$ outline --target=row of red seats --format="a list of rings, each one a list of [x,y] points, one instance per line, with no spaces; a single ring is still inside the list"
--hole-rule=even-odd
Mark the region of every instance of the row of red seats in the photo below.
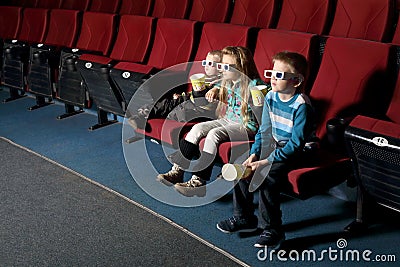
[[[105,113],[110,112],[124,115],[130,97],[123,90],[128,92],[138,80],[120,82],[130,77],[137,77],[138,73],[146,75],[174,64],[189,61],[193,52],[195,60],[202,60],[208,51],[230,45],[239,45],[248,46],[251,40],[256,39],[254,54],[259,71],[269,67],[271,55],[281,50],[290,50],[302,53],[313,63],[313,57],[317,50],[314,44],[318,39],[318,35],[270,29],[261,29],[256,36],[252,34],[251,27],[220,23],[205,23],[201,29],[196,29],[199,23],[188,20],[161,18],[156,21],[153,17],[122,16],[116,41],[112,46],[113,30],[116,26],[116,15],[92,12],[84,12],[81,30],[75,46],[67,47],[77,34],[71,19],[65,20],[72,29],[71,33],[67,34],[66,27],[60,32],[56,23],[49,30],[44,43],[48,45],[54,45],[52,38],[70,36],[69,42],[56,44],[65,46],[61,52],[61,71],[58,81],[58,90],[56,97],[70,105],[81,105],[79,96],[83,95],[82,99],[87,100],[85,88],[80,86],[84,84],[100,111],[99,124],[103,124]],[[326,140],[326,124],[330,118],[347,117],[357,114],[371,114],[378,116],[384,113],[389,91],[378,99],[373,89],[380,87],[391,88],[383,84],[391,80],[387,77],[391,45],[382,43],[348,38],[328,37],[316,79],[312,86],[310,94],[320,116],[317,135]],[[330,187],[344,180],[351,171],[349,158],[342,154],[336,154],[326,147],[320,151],[320,157],[306,168],[293,171],[289,178],[293,186],[293,192],[301,197],[307,197],[316,192]],[[169,140],[173,140],[174,133],[181,131],[182,127],[168,122],[154,120],[149,122],[153,130],[144,134],[169,142],[161,130],[170,133]],[[30,54],[32,64],[27,75],[31,87],[33,81],[30,77],[34,68],[48,64],[47,60],[41,60],[40,54],[50,52],[42,47],[34,46]],[[219,152],[223,162],[232,161],[232,143],[221,144]],[[78,16],[76,11],[65,12],[58,9],[51,12],[61,12],[65,15]],[[13,59],[12,52],[10,58],[5,58],[6,67]],[[176,52],[177,44],[183,44],[182,51]],[[31,92],[41,94],[38,89],[30,87]],[[199,45],[195,45],[195,36],[200,36]],[[150,52],[149,59],[145,60],[147,52]],[[36,11],[40,9],[26,9],[25,11]],[[183,58],[174,58],[177,53]],[[138,39],[148,41],[138,43]],[[77,46],[80,51],[72,51]],[[151,31],[155,24],[157,30]],[[55,17],[63,20],[59,14]],[[37,16],[34,23],[39,23]],[[136,32],[133,37],[129,32]],[[145,48],[140,50],[134,48]]]
[[[148,0],[144,1],[126,0],[89,0],[83,1],[61,0],[56,1],[42,0],[25,0],[18,4],[23,7],[74,9],[84,11],[105,12],[123,14],[130,14],[157,17],[165,17],[185,19],[206,22],[223,22],[261,28],[273,28],[334,36],[356,38],[387,42],[392,41],[393,32],[396,18],[395,0],[305,0],[301,1],[293,0],[271,0],[267,1],[253,0],[238,0],[234,1],[228,0]]]

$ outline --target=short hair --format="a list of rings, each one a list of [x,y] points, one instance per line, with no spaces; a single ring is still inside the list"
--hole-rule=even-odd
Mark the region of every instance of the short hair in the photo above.
[[[281,51],[283,52],[279,52],[273,56],[273,60],[272,61],[273,63],[278,60],[284,62],[293,68],[296,74],[301,74],[305,80],[308,74],[308,63],[306,58],[301,54],[295,52],[285,51]],[[303,83],[297,88],[299,89],[295,91],[303,92],[304,84],[304,80]]]

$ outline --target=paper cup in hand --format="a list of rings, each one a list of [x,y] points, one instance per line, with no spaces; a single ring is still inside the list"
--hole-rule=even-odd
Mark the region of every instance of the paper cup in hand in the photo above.
[[[238,179],[248,178],[252,173],[251,167],[247,167],[241,164],[224,164],[222,168],[222,176],[225,180],[229,181],[240,180]]]
[[[254,106],[262,106],[264,102],[264,98],[267,92],[267,86],[265,85],[259,85],[251,88],[251,93],[253,101]]]
[[[204,90],[206,86],[205,85],[205,74],[201,73],[197,73],[190,76],[190,78],[193,88],[193,90],[198,91],[202,91]]]

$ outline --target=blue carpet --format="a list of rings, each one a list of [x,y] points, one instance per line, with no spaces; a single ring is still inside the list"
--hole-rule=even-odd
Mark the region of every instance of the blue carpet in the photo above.
[[[56,104],[33,111],[26,110],[36,102],[30,96],[14,101],[0,104],[0,135],[55,161],[82,174],[87,177],[108,187],[168,218],[195,234],[252,266],[280,266],[284,264],[288,266],[357,266],[361,264],[367,266],[372,264],[361,259],[357,261],[341,259],[339,253],[345,253],[347,249],[363,251],[368,249],[372,251],[371,258],[378,254],[393,255],[400,255],[400,248],[396,246],[400,236],[400,230],[397,224],[399,217],[395,212],[382,215],[385,223],[376,223],[371,226],[367,235],[345,236],[342,229],[353,220],[355,213],[355,205],[328,195],[317,196],[305,201],[283,197],[282,209],[287,241],[285,245],[288,251],[298,251],[314,250],[319,257],[323,250],[335,250],[338,257],[335,261],[324,254],[322,260],[307,261],[288,260],[284,262],[278,259],[275,253],[272,260],[263,258],[263,252],[253,247],[256,235],[227,235],[218,231],[215,226],[219,220],[230,217],[232,213],[231,193],[210,204],[189,208],[172,206],[156,200],[144,192],[132,177],[126,164],[123,151],[122,129],[126,130],[121,122],[91,132],[87,128],[97,123],[97,117],[89,113],[83,113],[60,121],[55,118],[64,112],[64,106]],[[150,158],[158,169],[167,170],[170,166],[160,146],[146,139],[145,144]],[[132,153],[129,159],[130,165],[135,162],[142,167],[144,154]],[[341,238],[347,239],[347,248],[339,249],[336,242]],[[3,89],[0,93],[0,99],[8,98],[8,89]],[[129,144],[133,151],[139,143]],[[155,177],[144,177],[154,182]],[[147,171],[143,169],[143,175],[147,175]],[[295,258],[295,252],[290,255]],[[215,168],[214,174],[219,171]]]

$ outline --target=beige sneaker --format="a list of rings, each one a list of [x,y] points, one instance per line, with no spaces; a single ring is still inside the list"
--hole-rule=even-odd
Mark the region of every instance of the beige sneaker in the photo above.
[[[206,195],[206,181],[195,175],[193,175],[191,179],[189,181],[181,183],[176,183],[174,187],[177,191],[183,195],[190,197],[194,196],[203,197]]]
[[[157,180],[169,186],[171,186],[174,184],[183,182],[184,171],[176,164],[174,164],[171,169],[171,170],[164,174],[160,174],[157,176]]]

